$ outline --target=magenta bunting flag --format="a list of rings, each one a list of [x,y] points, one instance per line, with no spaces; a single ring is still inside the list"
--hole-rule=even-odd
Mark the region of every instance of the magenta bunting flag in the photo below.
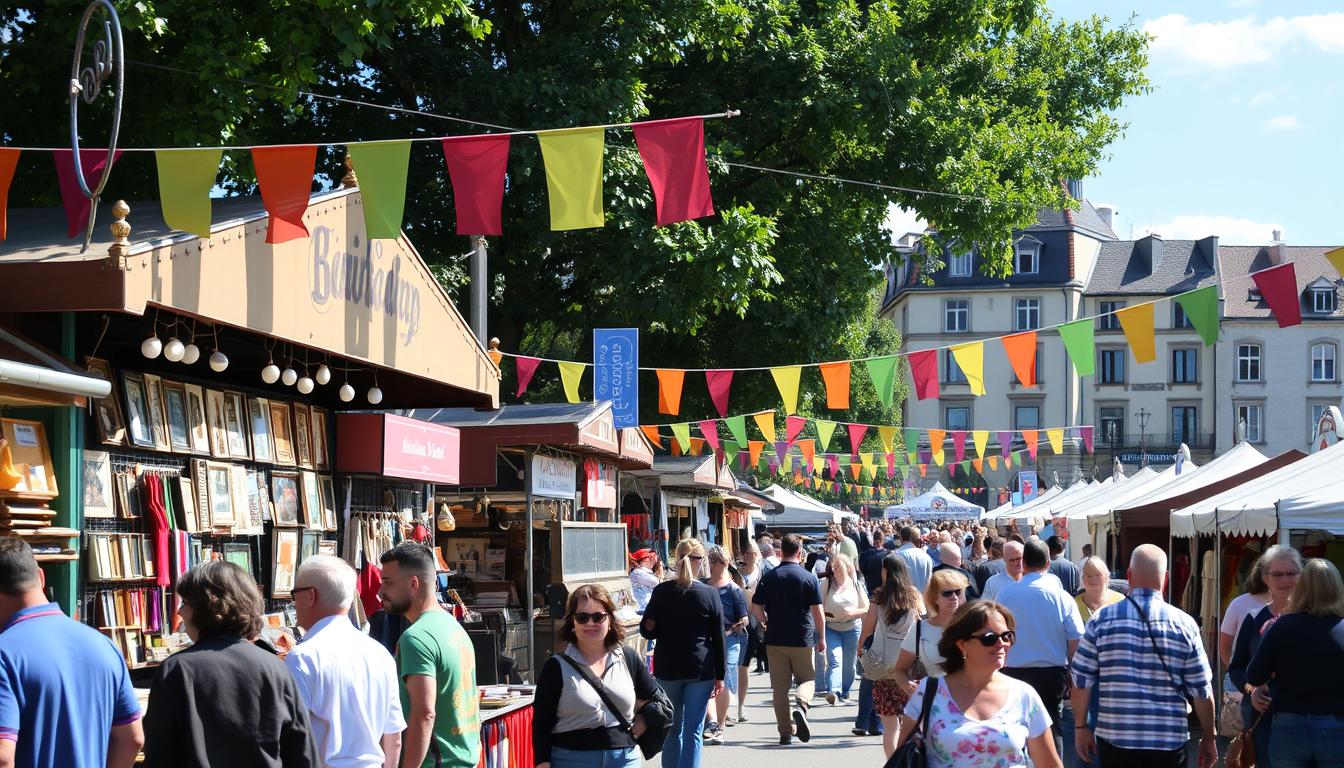
[[[541,361],[539,358],[520,356],[515,358],[517,371],[518,389],[517,387],[516,397],[521,398],[528,386],[535,372]]]
[[[837,455],[833,454],[827,454],[826,458],[827,468],[831,479],[834,479],[839,473],[839,465]]]
[[[52,153],[67,224],[67,238],[73,238],[86,231],[91,208],[91,202],[81,189],[75,173],[73,153],[71,150],[59,150]],[[107,158],[107,151],[103,149],[80,149],[81,169],[86,185],[92,188],[96,186],[102,175]],[[112,158],[113,165],[119,159],[122,153],[118,151]]]
[[[937,350],[924,350],[924,351],[908,353],[907,358],[913,379],[916,396],[918,400],[939,397],[939,387],[937,361]]]
[[[1290,261],[1253,274],[1253,279],[1265,302],[1273,313],[1280,329],[1301,324],[1301,305],[1296,281],[1294,264]]]
[[[1093,427],[1089,426],[1080,427],[1080,433],[1086,453],[1090,454],[1093,453]]]
[[[720,443],[718,435],[717,421],[710,419],[697,422],[697,426],[713,452],[718,453],[720,450]]]
[[[714,215],[705,155],[705,144],[702,117],[637,122],[631,127],[655,197],[657,226],[661,226]]]
[[[1009,459],[1013,440],[1013,433],[1010,431],[999,431],[997,434],[1000,445],[1002,458],[1006,461]]]
[[[742,450],[738,455],[740,469],[744,472],[748,470],[749,459],[748,452]]]
[[[792,445],[807,423],[807,419],[803,417],[793,416],[786,416],[786,428],[787,444]]]
[[[965,450],[966,431],[962,430],[951,430],[950,433],[953,443],[954,449],[955,461],[960,462],[964,460]]]
[[[859,449],[868,427],[864,424],[848,424],[847,427],[851,445],[851,455],[857,457],[859,453]]]
[[[450,176],[459,235],[502,235],[502,206],[510,142],[510,136],[506,135],[480,135],[446,138],[442,140],[442,149]]]
[[[705,370],[706,380],[711,399],[721,418],[727,418],[730,388],[733,375],[733,370]]]
[[[894,453],[887,453],[885,457],[887,469],[887,475],[888,479],[894,479],[896,468]]]

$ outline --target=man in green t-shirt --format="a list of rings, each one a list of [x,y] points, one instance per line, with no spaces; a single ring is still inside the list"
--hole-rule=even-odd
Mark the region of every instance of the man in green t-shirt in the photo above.
[[[432,550],[421,543],[404,542],[381,556],[383,570],[380,597],[389,612],[404,615],[411,624],[398,641],[397,655],[402,709],[408,724],[403,740],[401,767],[406,768],[442,766],[446,768],[477,768],[481,752],[480,723],[473,647],[468,636],[456,619],[440,607],[435,590],[436,560]]]

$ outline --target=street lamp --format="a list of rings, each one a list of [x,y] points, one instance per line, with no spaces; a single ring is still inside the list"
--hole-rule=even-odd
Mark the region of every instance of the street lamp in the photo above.
[[[1141,434],[1140,439],[1141,468],[1147,465],[1145,444],[1146,426],[1152,414],[1142,408],[1136,413]]]

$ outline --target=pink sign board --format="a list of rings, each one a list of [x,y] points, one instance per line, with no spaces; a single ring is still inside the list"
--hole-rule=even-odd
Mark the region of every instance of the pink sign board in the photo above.
[[[384,421],[383,438],[383,475],[453,486],[459,482],[460,432],[455,428],[420,421],[390,414],[383,414]]]

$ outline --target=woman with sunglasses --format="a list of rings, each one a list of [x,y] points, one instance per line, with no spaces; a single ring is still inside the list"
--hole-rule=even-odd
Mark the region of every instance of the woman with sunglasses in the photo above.
[[[1272,680],[1257,686],[1249,684],[1246,673],[1249,663],[1259,649],[1263,636],[1281,615],[1287,611],[1303,567],[1303,559],[1294,548],[1276,545],[1267,548],[1260,560],[1261,575],[1269,589],[1269,601],[1266,606],[1244,620],[1238,633],[1228,671],[1231,681],[1243,694],[1241,706],[1244,731],[1254,726],[1253,738],[1258,764],[1275,766],[1271,750],[1271,734],[1272,716],[1266,716],[1277,689],[1277,682]]]
[[[921,684],[904,709],[898,744],[903,744],[917,726],[930,685],[935,687],[927,731],[923,732],[929,768],[1025,768],[1029,761],[1034,768],[1063,768],[1050,733],[1051,720],[1038,694],[1030,685],[1001,673],[1015,638],[1013,615],[996,603],[977,601],[961,607],[950,619],[938,642],[946,677]]]
[[[662,768],[699,768],[705,716],[709,701],[723,689],[726,670],[726,659],[722,603],[717,590],[698,580],[705,567],[706,549],[697,539],[687,538],[679,542],[675,554],[675,579],[655,586],[640,623],[640,631],[645,638],[657,641],[654,651],[654,673],[673,704],[673,723],[662,753]]]
[[[882,561],[883,583],[875,592],[863,622],[859,641],[860,659],[875,637],[882,643],[881,648],[900,647],[924,609],[920,594],[912,584],[904,560],[894,553],[888,553]],[[883,736],[884,748],[888,757],[894,752],[897,721],[908,697],[905,684],[889,677],[876,674],[876,668],[866,668],[860,688],[859,710],[852,733],[857,736]]]

